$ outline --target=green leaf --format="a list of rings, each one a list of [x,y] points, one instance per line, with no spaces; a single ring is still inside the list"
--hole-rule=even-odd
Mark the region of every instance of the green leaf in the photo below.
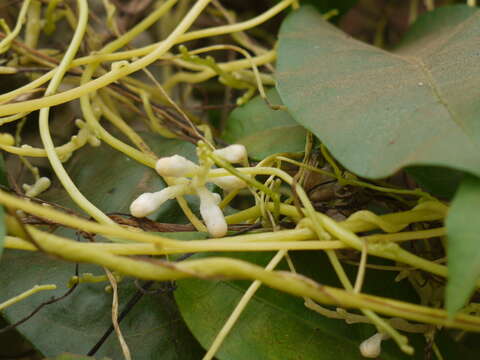
[[[92,348],[111,324],[111,294],[105,292],[106,283],[87,284],[83,282],[71,295],[59,302],[47,306],[17,329],[45,356],[54,356],[65,351],[85,354]],[[174,302],[169,294],[154,295],[145,295],[121,323],[121,329],[134,358],[143,359],[181,360],[186,359],[196,360],[202,357],[202,351],[181,320]],[[38,305],[54,296],[60,296],[67,290],[66,284],[74,272],[75,265],[40,254],[9,250],[5,252],[0,267],[0,277],[1,299],[5,300],[37,284],[55,283],[59,290],[39,293],[5,309],[3,315],[11,323],[18,321],[27,315]],[[116,359],[123,358],[116,336],[112,334],[96,355],[100,358],[106,356]],[[126,279],[119,284],[120,311],[123,307],[137,289],[132,280]],[[90,272],[96,275],[105,274],[100,267],[82,264],[79,268],[80,273]]]
[[[303,7],[289,15],[281,27],[278,60],[277,87],[283,101],[296,121],[314,133],[346,168],[363,177],[374,178],[386,177],[403,167],[411,165],[443,166],[469,172],[480,176],[480,128],[478,124],[480,105],[478,38],[480,31],[480,12],[475,8],[460,5],[440,8],[421,17],[410,31],[404,43],[393,53],[357,41],[326,21],[312,7]]]
[[[436,196],[449,199],[453,197],[464,176],[464,173],[460,171],[452,169],[440,167],[424,166],[419,167],[410,167],[406,169],[409,174],[414,177],[417,183],[429,192]]]
[[[230,115],[227,121],[226,129],[223,138],[230,143],[239,143],[245,145],[248,151],[249,157],[256,160],[261,160],[270,155],[282,152],[299,152],[304,151],[306,132],[287,112],[282,110],[272,110],[259,95],[245,105],[234,110]],[[271,103],[276,105],[281,104],[281,100],[276,90],[272,89],[267,92],[267,96]]]
[[[480,279],[480,223],[479,219],[480,209],[480,179],[472,176],[466,176],[459,188],[457,193],[450,208],[446,222],[448,239],[448,282],[446,292],[446,306],[449,313],[453,315],[457,311],[464,306],[473,292],[476,286],[476,282]]]
[[[111,324],[111,294],[105,292],[106,283],[89,284],[84,283],[64,300],[47,306],[17,329],[45,356],[56,356],[65,351],[85,355],[95,344]],[[164,185],[159,176],[152,170],[133,161],[106,145],[96,148],[84,148],[74,154],[67,166],[69,174],[87,198],[104,211],[111,212],[128,212],[129,203],[142,192],[160,190]],[[202,357],[203,351],[186,327],[179,314],[171,294],[161,293],[154,295],[145,295],[121,323],[121,328],[134,358],[143,359],[182,360],[187,359],[196,360]],[[68,281],[74,274],[75,265],[42,254],[7,250],[0,263],[0,276],[1,302],[38,284],[52,283],[58,285],[58,290],[40,293],[4,310],[3,315],[11,323],[20,320],[42,302],[65,292]],[[178,154],[193,158],[195,153],[194,146],[184,142],[143,134],[147,142],[160,157]],[[112,334],[96,355],[100,358],[106,356],[116,359],[123,358],[116,336]],[[119,285],[120,312],[137,289],[132,279],[124,279]],[[72,206],[71,202],[64,193],[57,188],[45,195],[50,201],[67,206]],[[80,264],[79,273],[104,274],[103,270],[97,266]],[[60,235],[76,238],[74,230],[61,230]],[[160,210],[160,214],[174,210],[173,202]]]
[[[266,287],[261,287],[243,313],[216,356],[219,360],[268,359],[316,359],[320,360],[341,359],[360,359],[358,347],[362,341],[375,333],[374,327],[366,324],[347,325],[344,321],[324,317],[306,308],[303,304],[303,299],[291,296]],[[189,279],[179,281],[175,296],[181,312],[190,329],[204,347],[208,348],[250,284],[248,281],[210,281]],[[296,252],[291,254],[298,271],[324,284],[339,285],[324,253],[316,252]],[[394,283],[395,273],[382,271],[367,271],[366,292],[387,295],[394,298],[415,299],[415,295],[407,282]],[[386,341],[382,346],[382,359],[412,359],[399,351],[393,341]],[[265,266],[273,255],[264,253],[246,254],[230,254],[223,254]],[[412,343],[417,349],[416,359],[423,358],[421,349],[424,345],[420,336],[410,336]],[[355,275],[354,267],[347,266],[352,279]],[[286,264],[282,264],[279,269],[287,269]]]

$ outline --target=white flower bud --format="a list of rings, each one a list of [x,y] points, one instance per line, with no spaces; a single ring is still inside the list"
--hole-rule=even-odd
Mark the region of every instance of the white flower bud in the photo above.
[[[154,193],[143,193],[136,199],[131,203],[130,208],[130,212],[133,216],[138,217],[144,217],[154,212],[158,209],[157,202]]]
[[[247,158],[247,152],[245,146],[240,144],[234,144],[224,148],[216,150],[212,153],[219,156],[231,163],[239,163],[243,161],[243,160]]]
[[[359,348],[362,356],[368,358],[377,358],[381,353],[381,343],[384,338],[384,335],[380,333],[376,333],[376,334],[367,339],[362,342]]]
[[[170,199],[172,199],[186,192],[186,185],[175,185],[165,188],[159,192],[153,193],[146,193],[142,194],[135,200],[131,203],[130,208],[130,212],[133,216],[138,217],[144,217],[149,215],[156,211],[163,203]]]
[[[187,159],[179,155],[172,155],[174,156],[161,158],[157,161],[156,165],[156,169],[157,173],[163,176],[172,177],[180,177],[198,171],[199,166]]]
[[[235,176],[225,176],[221,177],[213,178],[206,180],[215,184],[221,188],[227,191],[231,191],[236,189],[240,189],[246,187],[247,185],[244,181],[239,178]]]
[[[210,234],[214,237],[223,237],[227,233],[228,227],[221,209],[217,204],[218,198],[204,187],[197,188],[197,193],[200,199],[200,212],[203,219]]]

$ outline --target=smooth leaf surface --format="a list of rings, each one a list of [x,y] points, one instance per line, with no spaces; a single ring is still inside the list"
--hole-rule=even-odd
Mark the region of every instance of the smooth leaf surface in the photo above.
[[[343,165],[360,176],[371,178],[385,177],[408,165],[424,165],[448,167],[480,175],[480,128],[478,120],[480,113],[480,88],[478,84],[480,69],[478,42],[480,35],[480,14],[476,8],[458,5],[440,8],[421,17],[412,28],[403,44],[393,54],[353,39],[326,21],[312,7],[302,7],[287,18],[281,28],[278,60],[277,87],[283,102],[296,120],[320,138]]]
[[[17,329],[46,356],[56,356],[66,351],[78,354],[86,354],[100,338],[111,324],[111,295],[104,290],[106,283],[82,284],[66,299],[47,306]],[[128,213],[129,202],[142,192],[159,190],[165,185],[154,171],[136,163],[103,144],[100,148],[85,148],[76,153],[67,165],[69,174],[87,198],[104,211]],[[171,294],[160,293],[155,295],[145,295],[121,323],[122,330],[134,358],[143,359],[181,360],[186,359],[198,360],[203,352],[182,321]],[[11,324],[23,318],[42,302],[65,292],[67,282],[74,273],[75,265],[41,254],[8,250],[0,263],[0,275],[1,301],[12,297],[36,284],[54,283],[59,287],[57,291],[40,293],[6,309],[3,314]],[[196,151],[193,145],[180,141],[168,140],[158,136],[144,136],[148,143],[159,156],[168,156],[177,153],[192,158]],[[116,336],[112,334],[96,355],[99,359],[104,356],[114,359],[123,358]],[[120,312],[137,289],[132,280],[126,279],[119,283]],[[46,196],[50,201],[67,206],[73,205],[60,189],[53,189]],[[90,272],[99,275],[105,274],[99,266],[80,264],[80,273]],[[75,238],[75,231],[65,230],[59,234]],[[173,211],[176,207],[167,205],[159,213]]]
[[[104,291],[107,283],[85,284],[80,285],[70,296],[59,302],[46,306],[32,318],[17,328],[36,348],[46,356],[55,356],[66,351],[85,355],[100,338],[111,324],[111,294]],[[201,349],[188,331],[180,318],[174,302],[169,294],[161,294],[154,295],[145,295],[120,324],[126,341],[135,357],[141,359],[181,360],[186,359],[196,360],[201,357]],[[10,322],[15,322],[27,315],[38,305],[54,296],[60,296],[67,290],[66,284],[74,272],[75,265],[38,254],[10,250],[5,252],[0,267],[0,283],[2,301],[11,297],[37,284],[53,283],[58,285],[58,290],[40,293],[6,309],[2,314]],[[112,334],[95,356],[100,357],[107,356],[117,360],[123,358],[116,336]],[[120,299],[121,310],[137,289],[132,280],[126,279],[119,284]],[[80,264],[80,273],[90,272],[96,275],[104,274],[100,267]]]
[[[262,286],[244,312],[218,353],[217,358],[221,360],[266,359],[316,359],[320,360],[341,359],[361,359],[358,347],[360,343],[375,332],[373,326],[364,324],[347,325],[344,321],[326,318],[306,308],[303,304],[303,300]],[[181,312],[190,329],[204,347],[208,348],[249,285],[249,281],[209,281],[189,279],[179,281],[175,296]],[[325,255],[321,253],[295,253],[291,254],[298,271],[324,284],[339,286]],[[415,299],[415,295],[407,283],[393,283],[395,274],[381,271],[369,271],[367,275],[366,292],[387,295],[394,298]],[[401,353],[392,341],[386,341],[382,346],[382,359],[404,359],[411,358]],[[265,266],[273,255],[263,253],[238,255],[229,253],[228,255]],[[418,350],[415,358],[421,359],[422,338],[413,336],[411,340]],[[351,271],[352,280],[356,272]],[[285,263],[280,268],[287,269]]]
[[[305,142],[306,132],[302,126],[295,122],[288,112],[281,110],[272,110],[259,95],[245,105],[234,110],[230,115],[227,121],[226,131],[223,136],[225,140],[231,143],[239,143],[245,145],[248,151],[249,157],[256,160],[261,160],[270,155],[282,152],[299,152],[304,150]],[[267,96],[272,104],[281,104],[281,101],[276,90],[272,89],[267,92]]]
[[[448,238],[448,281],[446,295],[446,307],[450,314],[454,313],[464,306],[475,289],[475,284],[480,278],[480,223],[478,217],[480,213],[480,179],[472,176],[467,176],[461,184],[452,204],[446,221]]]
[[[406,169],[408,174],[414,177],[415,181],[421,186],[433,195],[448,199],[451,199],[454,195],[464,176],[463,172],[456,170],[447,168],[426,166],[419,167],[410,167]]]

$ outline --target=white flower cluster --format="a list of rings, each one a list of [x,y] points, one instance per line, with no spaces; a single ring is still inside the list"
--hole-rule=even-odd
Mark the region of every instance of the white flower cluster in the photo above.
[[[215,237],[223,237],[227,232],[227,224],[219,204],[221,199],[218,194],[210,192],[205,185],[208,182],[215,184],[227,192],[246,187],[246,183],[242,180],[234,176],[213,177],[209,177],[211,162],[207,162],[202,166],[198,165],[187,159],[179,155],[173,155],[173,156],[161,158],[156,162],[156,169],[157,173],[164,177],[169,178],[169,182],[173,184],[160,191],[153,193],[144,193],[131,203],[130,210],[131,214],[136,217],[144,217],[155,212],[165,201],[187,194],[196,194],[200,200],[200,213],[210,234]],[[242,145],[235,144],[213,152],[214,154],[231,163],[242,163],[247,157],[246,148]]]

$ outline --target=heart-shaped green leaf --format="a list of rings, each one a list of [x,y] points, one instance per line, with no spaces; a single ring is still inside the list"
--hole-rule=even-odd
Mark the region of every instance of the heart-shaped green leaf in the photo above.
[[[480,88],[477,83],[480,78],[480,54],[478,50],[478,41],[480,34],[480,12],[475,8],[460,5],[440,8],[420,18],[403,43],[395,52],[391,53],[353,39],[326,21],[312,7],[302,7],[287,18],[281,28],[278,60],[277,87],[283,101],[296,121],[310,130],[324,142],[334,155],[345,167],[361,176],[372,178],[385,177],[408,165],[426,165],[450,167],[480,175],[480,128],[478,120],[480,113]]]
[[[359,42],[350,38],[326,22],[312,8],[304,8],[290,16],[282,26],[279,56],[278,88],[283,100],[296,120],[314,132],[347,168],[362,176],[375,178],[384,177],[407,165],[427,165],[410,169],[418,180],[436,193],[448,197],[452,195],[462,176],[461,172],[437,168],[444,167],[468,172],[478,176],[480,172],[480,128],[478,120],[480,113],[480,88],[477,81],[480,77],[480,59],[477,45],[480,34],[480,12],[475,8],[463,6],[441,8],[422,16],[409,32],[400,46],[392,53]],[[447,308],[452,313],[462,307],[473,290],[480,273],[480,252],[475,239],[478,233],[475,195],[479,190],[478,181],[471,176],[463,183],[452,208],[447,223],[449,238],[449,283],[447,293]]]
[[[299,152],[304,150],[306,133],[305,129],[297,123],[293,119],[287,111],[281,110],[272,110],[259,95],[245,105],[234,110],[228,118],[226,130],[223,137],[227,141],[231,143],[239,143],[245,145],[248,151],[249,157],[256,160],[261,160],[270,155],[282,152]],[[272,104],[279,105],[281,101],[276,90],[272,89],[267,92],[267,96]]]
[[[448,237],[448,281],[446,293],[446,306],[449,313],[453,315],[457,311],[464,306],[467,301],[476,287],[476,283],[480,278],[480,224],[479,220],[480,208],[480,179],[473,176],[466,176],[462,182],[452,204],[446,221]]]

